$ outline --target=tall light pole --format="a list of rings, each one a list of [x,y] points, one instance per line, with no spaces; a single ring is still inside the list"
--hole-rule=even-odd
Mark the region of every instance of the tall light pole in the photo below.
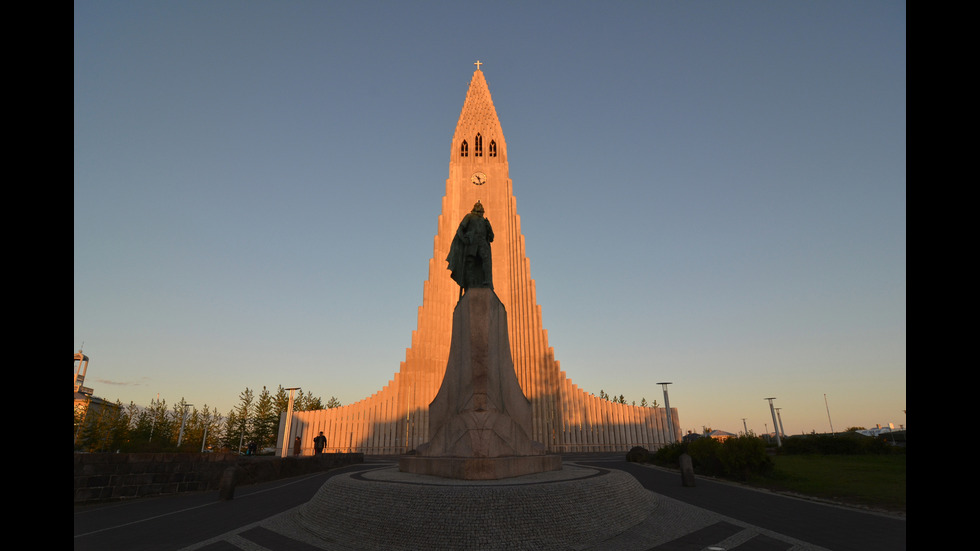
[[[156,421],[156,413],[154,409],[155,403],[153,399],[151,399],[151,406],[150,404],[151,409],[154,413],[151,424],[150,433],[148,438],[148,442],[152,442],[152,438],[155,427]],[[159,398],[159,393],[156,397]]]
[[[746,436],[748,436],[748,432],[746,422],[746,418],[742,418],[743,424],[743,434]]]
[[[284,458],[288,456],[291,421],[294,399],[294,391],[300,389],[301,387],[286,388],[285,390],[289,390],[289,397],[283,434],[283,445],[281,455]]]
[[[776,441],[777,447],[781,447],[781,441],[779,433],[779,424],[778,426],[775,410],[773,404],[773,400],[777,398],[773,397],[768,397],[763,399],[768,401],[770,406],[772,418],[774,423],[774,429],[776,437]]]
[[[669,401],[668,390],[667,385],[673,384],[671,382],[659,382],[663,389],[665,406],[667,417],[667,421],[669,437],[669,442],[672,443],[676,441],[676,434],[673,425],[673,421]]]
[[[829,406],[826,393],[824,393],[825,405],[827,411],[828,419],[830,426],[832,435],[835,435],[835,433],[832,422],[829,410]]]
[[[779,430],[783,437],[785,438],[786,435],[783,426],[781,418],[781,408],[775,408],[779,425]]]
[[[187,412],[187,407],[194,405],[182,402],[183,411],[182,415],[182,419],[177,445],[178,449],[180,447],[184,433],[185,424],[186,420]]]

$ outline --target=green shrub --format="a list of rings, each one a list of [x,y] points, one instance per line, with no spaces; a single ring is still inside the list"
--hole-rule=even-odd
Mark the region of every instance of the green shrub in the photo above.
[[[723,442],[707,437],[684,443],[677,443],[662,447],[653,456],[653,462],[659,465],[675,467],[679,467],[679,458],[682,453],[688,453],[691,457],[693,466],[696,474],[744,480],[754,474],[766,474],[772,470],[773,462],[767,453],[765,443],[762,439],[751,436],[742,436],[735,438],[730,438]]]
[[[721,461],[721,453],[722,443],[712,438],[704,437],[693,441],[688,444],[688,449],[687,453],[691,456],[695,473],[712,476],[724,476],[724,468]]]
[[[626,460],[630,462],[647,463],[651,462],[651,455],[647,449],[639,446],[634,446],[626,455]]]
[[[658,465],[672,467],[679,467],[679,458],[681,454],[686,453],[688,444],[679,442],[667,445],[660,448],[652,455],[652,462]]]
[[[788,455],[809,454],[842,455],[885,454],[893,453],[897,449],[888,443],[885,439],[862,435],[854,432],[848,432],[835,435],[820,434],[791,436],[784,440],[781,452]]]
[[[765,442],[759,438],[748,436],[729,438],[722,443],[719,458],[723,472],[723,476],[740,480],[746,480],[753,475],[763,475],[772,471],[774,464],[772,458],[767,454]]]

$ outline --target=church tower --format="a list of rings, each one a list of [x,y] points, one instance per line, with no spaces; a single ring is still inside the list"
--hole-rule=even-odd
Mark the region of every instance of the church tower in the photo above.
[[[412,332],[411,346],[393,379],[377,393],[354,404],[335,409],[295,413],[290,434],[302,436],[302,442],[311,442],[321,430],[328,439],[327,451],[360,451],[371,454],[405,453],[430,440],[428,408],[439,389],[446,370],[451,342],[453,311],[459,297],[459,286],[451,279],[446,260],[458,224],[479,200],[493,228],[492,263],[494,290],[507,312],[509,342],[518,382],[533,408],[532,439],[545,445],[549,452],[600,451],[627,450],[635,444],[653,449],[679,438],[679,429],[668,435],[665,409],[631,406],[603,400],[578,388],[561,372],[544,329],[527,258],[508,167],[508,150],[483,71],[477,61],[450,146],[449,170],[436,234],[416,330]],[[284,424],[280,425],[280,451]],[[675,408],[673,427],[678,427]]]
[[[481,202],[494,231],[492,250],[494,290],[507,311],[512,355],[519,382],[534,410],[534,440],[547,444],[553,441],[556,433],[557,395],[546,390],[558,388],[559,369],[541,322],[541,312],[536,302],[534,282],[531,278],[508,167],[506,143],[484,74],[477,61],[450,147],[449,174],[426,284],[418,324],[401,370],[403,374],[418,372],[417,366],[434,377],[419,386],[426,390],[419,398],[426,406],[438,390],[449,354],[453,310],[459,295],[459,287],[450,277],[446,260],[457,226],[477,201]]]

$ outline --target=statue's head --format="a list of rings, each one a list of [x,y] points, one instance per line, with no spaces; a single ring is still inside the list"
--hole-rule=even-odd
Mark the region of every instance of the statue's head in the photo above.
[[[472,213],[478,214],[482,216],[484,213],[484,209],[480,201],[477,201],[474,206],[472,210]]]

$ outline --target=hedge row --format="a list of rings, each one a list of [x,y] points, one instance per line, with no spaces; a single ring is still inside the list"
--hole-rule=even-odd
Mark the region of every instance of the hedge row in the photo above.
[[[767,455],[765,441],[751,436],[743,436],[728,439],[723,442],[710,438],[701,438],[691,442],[676,443],[660,448],[654,455],[642,448],[633,448],[627,455],[627,460],[637,462],[649,462],[661,465],[678,467],[680,454],[686,453],[691,456],[695,472],[699,474],[744,480],[753,475],[765,475],[773,469],[773,460]]]

